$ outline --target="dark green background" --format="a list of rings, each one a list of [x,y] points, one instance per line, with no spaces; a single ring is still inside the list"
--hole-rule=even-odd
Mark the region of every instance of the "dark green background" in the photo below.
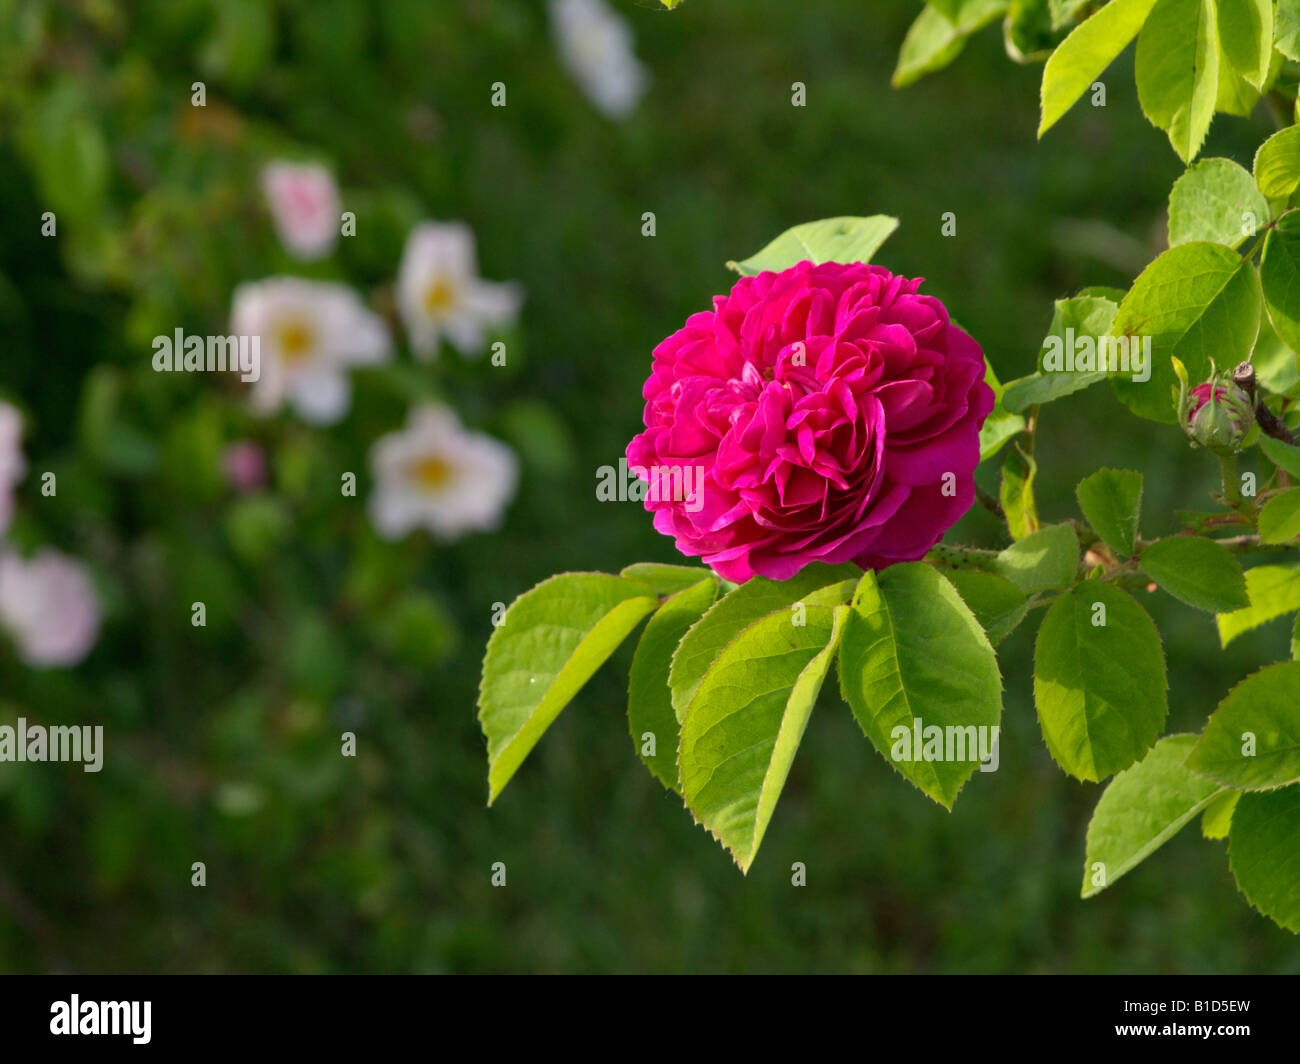
[[[1103,896],[1079,901],[1085,826],[1101,788],[1066,779],[1043,748],[1031,698],[1032,625],[1003,644],[1006,702],[1000,771],[974,777],[949,815],[892,772],[829,691],[816,711],[758,861],[747,878],[639,764],[626,726],[626,647],[565,712],[490,812],[473,699],[492,608],[556,571],[675,557],[637,505],[596,502],[595,467],[616,462],[639,423],[650,348],[733,279],[723,268],[794,224],[828,215],[890,213],[903,223],[876,259],[927,283],[984,346],[1003,380],[1030,371],[1055,299],[1088,284],[1126,284],[1162,246],[1164,196],[1181,169],[1164,136],[1140,117],[1127,56],[1107,75],[1108,107],[1081,106],[1036,144],[1038,68],[1010,63],[992,27],[946,72],[900,92],[888,87],[895,54],[919,5],[908,0],[690,0],[670,15],[650,0],[619,0],[655,82],[639,111],[623,126],[601,118],[560,68],[541,3],[313,0],[57,4],[0,1],[0,391],[26,409],[31,469],[59,471],[58,498],[40,499],[29,476],[12,538],[24,546],[50,542],[93,563],[109,610],[101,645],[78,670],[34,674],[0,649],[0,716],[105,724],[108,763],[98,776],[67,766],[0,765],[0,968],[7,971],[566,971],[1179,972],[1300,970],[1300,942],[1251,911],[1234,889],[1222,843],[1202,841],[1194,825]],[[360,375],[351,417],[330,430],[249,419],[233,388],[149,372],[149,337],[174,330],[222,332],[234,284],[287,270],[348,280],[384,307],[408,226],[424,216],[471,223],[486,277],[522,281],[529,295],[504,371],[445,352],[437,365]],[[444,546],[419,537],[389,548],[368,533],[361,502],[338,497],[339,470],[365,471],[368,445],[430,394],[519,449],[526,474],[503,531]],[[1216,472],[1175,430],[1136,421],[1101,388],[1046,409],[1039,442],[1039,508],[1049,520],[1074,513],[1073,484],[1102,464],[1144,471],[1148,535],[1171,528],[1173,507],[1201,508]],[[1285,655],[1287,633],[1276,624],[1220,653],[1212,619],[1158,594],[1147,598],[1167,643],[1172,731],[1195,730],[1244,673]],[[278,250],[254,182],[262,162],[281,155],[323,157],[336,171],[359,230],[327,264],[300,271]],[[248,436],[272,453],[275,489],[251,500],[233,497],[214,472],[221,446]],[[1247,161],[1269,125],[1219,116],[1206,151]],[[954,535],[996,546],[992,521],[974,513]],[[40,238],[39,215],[56,205],[59,239]],[[360,757],[339,757],[341,730],[358,732]],[[205,112],[188,107],[192,81],[208,84]],[[209,627],[188,626],[194,599],[208,603]],[[508,84],[508,108],[489,107],[491,82]],[[190,887],[190,863],[206,862],[208,886]],[[490,887],[494,861],[507,863],[509,886]],[[658,236],[640,236],[642,212],[656,212]],[[807,107],[791,107],[792,82],[807,83]],[[793,861],[807,864],[807,887],[790,886]],[[943,212],[957,213],[957,237],[940,236]]]

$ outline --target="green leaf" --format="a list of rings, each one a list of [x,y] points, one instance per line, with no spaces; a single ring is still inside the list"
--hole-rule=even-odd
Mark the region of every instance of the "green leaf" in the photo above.
[[[1184,163],[1189,164],[1199,151],[1215,113],[1219,79],[1219,54],[1216,0],[1158,0],[1138,36],[1135,67],[1138,95],[1143,112],[1153,124],[1167,132],[1172,145]]]
[[[1260,278],[1265,305],[1270,320],[1280,339],[1294,351],[1300,349],[1300,232],[1295,223],[1300,220],[1293,215],[1286,215],[1265,237],[1260,269]]]
[[[637,646],[630,672],[628,714],[630,732],[639,755],[656,778],[670,790],[679,791],[676,757],[678,742],[678,723],[672,704],[669,676],[673,652],[686,632],[713,603],[718,587],[717,578],[708,578],[677,592],[667,599],[651,617]],[[645,751],[647,733],[653,738],[653,755]]]
[[[661,0],[661,1],[665,7],[671,10],[680,4],[684,0]]]
[[[1245,576],[1250,606],[1227,613],[1220,613],[1217,622],[1222,646],[1226,647],[1231,641],[1241,634],[1278,617],[1300,609],[1300,565],[1263,565],[1247,570]]]
[[[909,29],[900,50],[898,62],[892,78],[894,88],[901,88],[948,65],[961,52],[967,37],[1005,12],[1010,0],[941,0],[925,7]]]
[[[1300,184],[1300,126],[1291,126],[1271,136],[1261,145],[1256,154],[1253,166],[1255,180],[1260,191],[1268,200],[1288,198]]]
[[[733,855],[742,871],[748,872],[761,843],[838,644],[848,607],[808,606],[798,626],[787,613],[771,614],[742,632],[723,650],[704,676],[683,722],[679,757],[683,798],[695,816]]]
[[[1237,559],[1225,548],[1207,537],[1173,536],[1154,542],[1143,549],[1140,560],[1142,568],[1162,589],[1193,608],[1221,613],[1249,606],[1245,579]]]
[[[1260,538],[1263,543],[1285,543],[1300,536],[1300,488],[1293,488],[1269,499],[1260,512],[1258,521]]]
[[[1232,160],[1211,157],[1194,164],[1174,184],[1169,195],[1168,228],[1170,247],[1202,240],[1235,248],[1270,221],[1268,202],[1259,191],[1251,174]]]
[[[649,585],[660,595],[672,595],[689,588],[697,586],[701,580],[717,579],[714,573],[709,569],[701,567],[658,563],[635,563],[624,568],[619,575],[625,578],[639,581]]]
[[[1026,593],[1069,587],[1075,580],[1079,565],[1079,541],[1072,527],[1064,523],[1047,527],[1013,544],[998,555],[994,565],[996,572]]]
[[[1173,395],[1177,382],[1169,357],[1174,356],[1184,363],[1192,381],[1208,379],[1211,355],[1219,366],[1231,366],[1247,358],[1255,342],[1260,322],[1260,292],[1255,268],[1224,246],[1196,241],[1167,250],[1143,271],[1121,304],[1110,333],[1113,337],[1150,338],[1151,352],[1150,379],[1144,382],[1113,374],[1110,381],[1117,396],[1139,416],[1166,423],[1176,422]]]
[[[1278,0],[1276,7],[1275,36],[1274,42],[1276,49],[1291,60],[1300,61],[1300,0]]]
[[[1118,308],[1118,302],[1099,296],[1082,295],[1069,299],[1056,301],[1052,324],[1040,350],[1037,373],[1008,383],[1004,400],[1007,410],[1018,411],[1074,393],[1107,378],[1105,370],[1072,369],[1081,351],[1086,359],[1089,343],[1095,360],[1098,338],[1108,335]]]
[[[979,737],[983,735],[984,753],[990,753],[996,731],[1002,712],[1001,681],[995,654],[977,620],[950,583],[936,570],[922,563],[903,563],[864,576],[855,596],[843,635],[838,663],[842,693],[864,733],[894,768],[933,799],[950,810],[963,784],[976,771],[981,754]],[[940,750],[926,748],[936,728],[944,741]],[[920,750],[912,749],[912,739],[919,730],[924,741]]]
[[[1004,42],[1007,53],[1015,62],[1024,63],[1045,60],[1067,34],[1053,26],[1050,0],[1012,0],[1003,27]]]
[[[774,612],[790,610],[793,604],[832,606],[847,603],[863,572],[858,566],[812,564],[788,580],[779,582],[756,576],[720,599],[682,638],[674,654],[670,674],[673,706],[678,720],[683,720],[687,708],[707,670],[721,651],[745,628]]]
[[[1138,34],[1157,0],[1112,0],[1073,30],[1046,62],[1041,89],[1041,117],[1038,133],[1039,138],[1057,122]]]
[[[479,719],[488,744],[490,805],[496,798],[549,725],[644,616],[658,607],[658,598],[647,584],[602,573],[566,573],[550,578],[516,599],[488,641],[479,693]]]
[[[1241,793],[1237,791],[1228,791],[1220,794],[1209,803],[1202,814],[1202,834],[1205,839],[1218,840],[1227,838],[1234,810]]]
[[[1293,660],[1300,661],[1300,613],[1297,616],[1291,644],[1291,651]]]
[[[1004,388],[999,382],[991,366],[986,362],[985,382],[993,389],[995,396],[995,405],[981,428],[979,439],[980,445],[980,462],[984,461],[996,454],[1006,442],[1013,438],[1025,429],[1026,423],[1023,417],[1008,412],[1003,403]]]
[[[1300,662],[1290,661],[1269,665],[1239,682],[1215,709],[1187,763],[1188,768],[1234,790],[1268,790],[1300,781]]]
[[[1027,613],[1028,603],[1026,595],[1011,582],[994,574],[970,570],[953,570],[942,573],[953,585],[985,631],[991,644],[996,646],[1017,626]]]
[[[860,262],[867,263],[883,243],[898,227],[898,219],[889,216],[878,215],[867,217],[838,217],[802,224],[786,231],[758,252],[743,261],[726,263],[729,268],[744,276],[752,276],[767,270],[782,271],[804,260],[819,264],[826,262],[849,263]]]
[[[1016,445],[1008,450],[1003,465],[1000,492],[1000,498],[1006,517],[1008,529],[1013,539],[1021,540],[1039,530],[1039,522],[1033,492],[1033,483],[1038,467],[1032,456]]]
[[[1256,909],[1290,931],[1300,933],[1300,892],[1297,888],[1296,859],[1300,851],[1300,787],[1293,786],[1271,792],[1242,794],[1234,812],[1229,837],[1229,854],[1230,866],[1240,890]]]
[[[1295,477],[1300,479],[1300,447],[1288,444],[1270,437],[1261,435],[1258,442],[1261,449],[1272,462],[1280,469]]]
[[[1218,0],[1218,29],[1222,52],[1234,70],[1256,88],[1262,88],[1268,73],[1273,45],[1273,0]]]
[[[1138,529],[1144,477],[1138,471],[1102,469],[1083,480],[1077,485],[1076,494],[1083,514],[1103,540],[1122,556],[1130,556],[1133,552]]]
[[[1035,646],[1034,691],[1043,736],[1051,755],[1066,772],[1083,780],[1098,781],[1138,760],[1154,744],[1167,713],[1165,664],[1159,634],[1149,616],[1131,596],[1113,585],[1090,581],[1064,594],[1053,603],[1042,623]]]
[[[1078,12],[1088,4],[1091,0],[1049,0],[1053,29],[1059,29],[1074,21]]]
[[[1105,889],[1159,848],[1223,792],[1219,786],[1188,771],[1183,763],[1197,738],[1193,735],[1172,735],[1160,740],[1142,760],[1121,772],[1106,786],[1088,827],[1082,897],[1089,898]]]

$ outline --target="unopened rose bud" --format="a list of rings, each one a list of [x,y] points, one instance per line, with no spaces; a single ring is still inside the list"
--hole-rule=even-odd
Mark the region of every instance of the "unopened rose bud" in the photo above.
[[[1230,381],[1213,378],[1192,389],[1181,406],[1179,422],[1190,442],[1220,455],[1234,454],[1239,451],[1254,421],[1253,409],[1250,399],[1242,389]]]

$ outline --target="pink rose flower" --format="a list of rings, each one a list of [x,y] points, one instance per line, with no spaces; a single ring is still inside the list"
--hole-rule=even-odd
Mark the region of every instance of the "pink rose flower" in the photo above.
[[[649,486],[645,503],[659,531],[674,538],[681,553],[700,557],[724,578],[739,582],[757,574],[783,581],[812,562],[854,562],[867,569],[922,557],[972,504],[981,426],[995,403],[980,345],[951,322],[940,300],[918,292],[922,280],[901,278],[876,265],[804,262],[780,273],[766,272],[739,280],[728,296],[715,297],[713,311],[697,313],[654,350],[652,373],[644,388],[646,429],[627,446],[627,461]]]
[[[81,562],[48,548],[43,548],[27,560],[12,552],[0,554],[0,631],[12,639],[21,658],[29,665],[40,668],[76,665],[87,655],[97,640],[100,626],[100,606],[87,569]]]
[[[317,164],[296,164],[285,162],[272,162],[262,170],[261,183],[277,233],[283,245],[296,258],[306,261],[322,258],[332,251],[339,237],[341,220],[341,208],[338,189],[328,170]]]

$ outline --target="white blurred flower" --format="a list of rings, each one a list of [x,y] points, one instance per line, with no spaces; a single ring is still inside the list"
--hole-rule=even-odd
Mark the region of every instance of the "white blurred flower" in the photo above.
[[[12,517],[13,505],[12,489],[24,475],[26,468],[21,449],[22,420],[18,410],[9,404],[0,400],[0,535],[6,530]]]
[[[474,236],[468,226],[460,222],[446,223],[425,222],[413,229],[406,242],[399,271],[397,302],[415,353],[426,361],[436,356],[440,337],[444,334],[464,355],[480,355],[485,345],[485,330],[512,323],[522,303],[522,292],[518,284],[487,282],[478,277]]]
[[[371,465],[378,484],[369,506],[372,522],[383,537],[395,539],[420,526],[448,540],[469,532],[495,530],[518,484],[518,461],[512,449],[490,436],[465,430],[450,407],[428,403],[412,410],[405,429],[377,440],[371,452]]]
[[[333,251],[339,237],[341,218],[341,207],[338,189],[329,171],[319,164],[300,164],[278,161],[266,165],[261,174],[261,184],[279,239],[290,253],[302,261],[318,259]]]
[[[648,85],[648,74],[634,54],[632,33],[626,21],[602,0],[551,0],[552,27],[561,59],[584,92],[600,111],[615,119],[624,118],[634,110]]]
[[[0,626],[13,640],[22,659],[32,667],[74,666],[87,655],[97,639],[100,625],[100,606],[87,570],[81,562],[46,547],[27,560],[12,552],[0,554]]]
[[[342,284],[281,277],[238,286],[233,296],[232,331],[236,336],[260,336],[260,375],[254,385],[252,400],[255,411],[269,414],[287,400],[304,420],[316,424],[334,423],[346,414],[351,402],[351,383],[347,372],[354,367],[381,364],[390,357],[390,339],[383,318],[368,309],[352,289]]]

